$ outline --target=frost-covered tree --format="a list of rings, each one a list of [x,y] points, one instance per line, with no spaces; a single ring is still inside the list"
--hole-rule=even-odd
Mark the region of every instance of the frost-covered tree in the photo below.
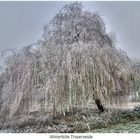
[[[96,104],[97,99],[103,106],[111,105],[115,101],[117,105],[122,102],[121,100],[126,95],[130,95],[134,88],[134,80],[136,77],[136,73],[133,68],[130,60],[124,52],[116,48],[114,42],[105,30],[105,25],[99,14],[95,12],[90,12],[83,10],[81,3],[75,2],[67,5],[51,20],[49,24],[44,27],[43,37],[38,43],[22,48],[19,52],[14,52],[7,57],[6,62],[6,71],[0,74],[0,108],[1,110],[0,115],[5,117],[8,121],[16,115],[20,115],[22,118],[30,116],[30,112],[35,110],[40,113],[46,112],[46,116],[48,115],[52,116],[59,112],[65,114],[65,112],[78,107],[83,108],[89,105],[89,101],[94,98]],[[137,70],[137,76],[139,75]]]
[[[99,14],[96,12],[90,12],[83,10],[82,4],[78,2],[76,2],[67,5],[63,7],[61,11],[58,13],[56,15],[50,22],[50,24],[44,27],[44,32],[43,36],[45,40],[52,39],[57,44],[68,45],[77,42],[81,41],[85,43],[90,42],[97,42],[98,47],[103,47],[103,46],[108,44],[111,47],[113,47],[113,43],[110,37],[107,35],[104,22],[103,21]]]

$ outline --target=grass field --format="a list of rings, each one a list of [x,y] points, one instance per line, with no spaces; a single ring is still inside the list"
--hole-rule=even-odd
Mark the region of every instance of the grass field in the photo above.
[[[109,127],[105,128],[97,129],[92,130],[91,132],[96,133],[140,133],[140,120],[136,121],[133,121],[125,124],[121,123],[123,124],[119,124]]]

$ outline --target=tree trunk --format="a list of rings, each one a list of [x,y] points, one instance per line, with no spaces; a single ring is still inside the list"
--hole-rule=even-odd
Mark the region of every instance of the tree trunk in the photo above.
[[[100,99],[96,97],[96,99],[94,95],[93,94],[93,100],[94,100],[97,107],[100,113],[104,112],[104,108],[102,104],[101,103]]]
[[[96,99],[95,102],[97,106],[100,113],[103,112],[104,112],[104,108],[100,101],[100,99]]]

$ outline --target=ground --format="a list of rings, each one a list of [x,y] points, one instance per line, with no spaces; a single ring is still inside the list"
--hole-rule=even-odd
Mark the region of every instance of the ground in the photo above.
[[[40,116],[40,113],[38,112],[29,115],[27,119],[25,116],[19,120],[18,118],[15,118],[9,122],[1,123],[0,126],[0,132],[4,133],[86,133],[84,132],[101,133],[140,133],[140,108],[139,103],[132,103],[127,105],[125,105],[120,108],[106,108],[104,112],[99,114],[99,110],[94,108],[74,108],[71,112],[67,112],[64,116],[64,114],[58,114],[52,119],[45,118],[46,114],[44,111],[45,114]]]
[[[136,120],[138,121],[134,121],[124,124],[123,123],[119,124],[109,127],[105,128],[97,129],[92,130],[91,133],[140,133],[140,120]]]

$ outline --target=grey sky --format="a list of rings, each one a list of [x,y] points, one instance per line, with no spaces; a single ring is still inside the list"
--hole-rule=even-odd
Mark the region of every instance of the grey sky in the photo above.
[[[31,44],[37,41],[41,38],[43,26],[47,24],[49,21],[58,11],[62,7],[69,2],[0,2],[0,52],[6,49],[13,48],[20,48],[27,45]],[[140,58],[139,51],[140,53],[140,45],[139,47],[140,41],[139,35],[140,31],[140,2],[83,2],[83,5],[85,9],[92,11],[99,11],[105,21],[107,27],[107,31],[115,33],[119,42],[118,43],[118,47],[122,48],[131,57]]]

